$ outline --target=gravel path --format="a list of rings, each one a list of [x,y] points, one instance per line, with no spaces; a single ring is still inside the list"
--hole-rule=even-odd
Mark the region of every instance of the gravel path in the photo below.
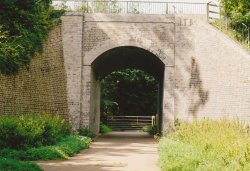
[[[99,137],[96,142],[91,145],[90,149],[84,150],[82,152],[68,160],[63,161],[59,161],[37,162],[45,171],[160,171],[160,169],[157,165],[157,161],[158,157],[157,152],[157,145],[154,141],[152,137],[147,136],[145,133],[135,132],[114,132],[104,136]]]

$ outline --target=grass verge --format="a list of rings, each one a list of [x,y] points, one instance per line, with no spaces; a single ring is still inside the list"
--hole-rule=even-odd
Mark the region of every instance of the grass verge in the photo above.
[[[33,163],[29,162],[20,162],[16,160],[4,158],[0,157],[0,171],[42,171],[42,169],[37,165]]]
[[[25,151],[23,150],[5,149],[1,149],[0,152],[0,156],[7,158],[10,158],[18,160],[43,160],[62,159],[66,159],[71,156],[72,156],[80,151],[80,150],[88,148],[91,142],[91,139],[89,138],[77,135],[71,135],[64,138],[60,141],[54,145],[48,146],[39,147],[35,148],[31,148]]]
[[[244,126],[243,124],[236,121],[220,120],[216,121],[206,120],[201,120],[203,121],[198,121],[191,124],[186,123],[182,123],[178,128],[176,132],[169,136],[161,139],[159,143],[159,150],[160,160],[159,158],[160,165],[163,171],[182,171],[204,170],[219,171],[223,170],[232,171],[240,170],[242,171],[246,171],[250,170],[250,144],[249,127]]]
[[[216,20],[217,21],[211,23],[211,25],[212,25],[218,29],[230,38],[239,44],[245,49],[248,51],[250,51],[248,44],[246,40],[248,39],[246,38],[244,38],[242,32],[241,34],[238,30],[238,32],[230,27],[227,30],[226,27],[226,23],[225,19],[220,19]]]

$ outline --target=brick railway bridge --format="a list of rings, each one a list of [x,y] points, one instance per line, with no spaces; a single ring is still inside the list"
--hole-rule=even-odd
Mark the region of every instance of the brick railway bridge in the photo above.
[[[0,76],[4,84],[0,83],[0,112],[11,113],[16,111],[20,113],[31,112],[38,113],[42,111],[60,113],[70,120],[74,129],[88,125],[93,132],[98,132],[100,119],[100,80],[113,71],[128,68],[140,69],[152,75],[159,81],[158,108],[157,122],[163,132],[169,131],[176,119],[191,121],[195,119],[230,117],[250,122],[250,91],[249,86],[250,62],[249,54],[238,45],[208,23],[207,15],[161,14],[156,15],[132,14],[89,14],[78,12],[67,12],[61,19],[61,24],[52,30],[48,39],[45,44],[45,53],[34,58],[28,71],[24,68],[15,76]],[[6,104],[3,99],[12,99]],[[16,97],[22,93],[22,100]],[[8,86],[10,93],[5,93]]]
[[[175,34],[176,28],[175,21],[175,17],[171,15],[144,15],[140,16],[134,15],[90,14],[80,15],[74,14],[62,17],[62,31],[65,65],[68,79],[67,83],[69,96],[69,101],[73,104],[69,106],[70,112],[75,125],[89,125],[94,130],[98,129],[100,117],[100,85],[99,80],[114,71],[127,68],[133,68],[140,69],[154,76],[159,82],[159,89],[158,106],[159,120],[164,120],[162,127],[166,126],[163,124],[173,120],[174,102],[173,88],[174,82]]]

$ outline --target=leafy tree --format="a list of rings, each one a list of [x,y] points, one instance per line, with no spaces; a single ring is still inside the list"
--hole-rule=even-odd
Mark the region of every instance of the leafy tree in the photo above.
[[[1,0],[0,3],[0,73],[9,74],[17,71],[21,64],[28,64],[35,52],[38,50],[42,51],[42,45],[48,34],[49,29],[53,26],[61,15],[62,15],[63,11],[55,11],[51,5],[51,0]]]
[[[105,115],[152,115],[156,113],[158,83],[153,77],[140,70],[132,69],[125,69],[127,70],[116,71],[107,76],[101,81],[102,93],[102,106],[101,111],[105,119]]]
[[[232,29],[236,39],[243,42],[247,40],[249,41],[249,37],[250,17],[250,1],[248,0],[220,0],[222,7],[221,12],[223,16],[224,14],[226,21],[226,28],[227,32],[230,25],[231,30]]]
[[[222,14],[231,18],[232,20],[232,24],[236,25],[239,24],[244,23],[250,26],[250,1],[248,0],[220,0],[222,7]]]

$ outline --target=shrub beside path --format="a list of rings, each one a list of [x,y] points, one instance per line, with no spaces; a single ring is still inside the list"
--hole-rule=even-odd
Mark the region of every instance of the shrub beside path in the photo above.
[[[160,169],[157,165],[158,156],[157,151],[157,145],[152,137],[148,136],[146,133],[138,132],[113,132],[107,135],[99,137],[96,142],[91,145],[90,149],[84,150],[79,154],[64,161],[46,161],[36,162],[46,171],[160,171]]]

